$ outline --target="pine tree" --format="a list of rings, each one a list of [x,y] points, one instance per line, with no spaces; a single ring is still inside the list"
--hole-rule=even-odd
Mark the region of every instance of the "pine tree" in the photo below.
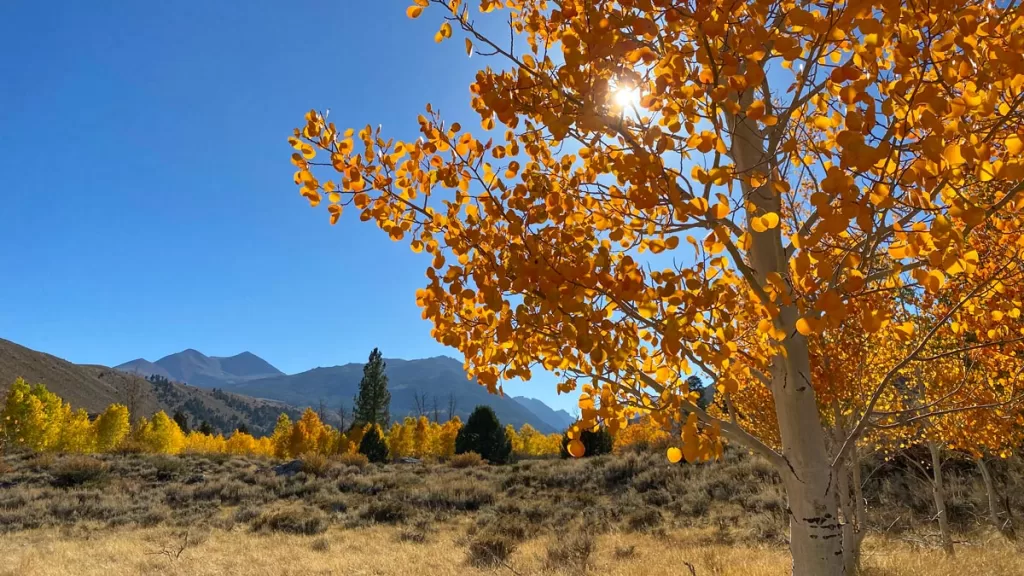
[[[469,418],[465,426],[460,429],[455,440],[455,453],[460,454],[468,452],[475,452],[492,464],[504,464],[510,460],[512,449],[511,443],[494,412],[489,406],[477,406]]]
[[[236,429],[236,433],[245,434],[251,434],[251,433],[247,426],[243,421]]]
[[[387,388],[388,380],[386,373],[386,365],[379,350],[375,347],[370,354],[367,364],[363,367],[363,376],[359,385],[359,392],[355,400],[354,411],[354,425],[361,426],[367,424],[385,426],[390,422],[389,409],[391,395]]]
[[[362,437],[359,446],[359,452],[367,457],[370,462],[383,463],[388,460],[388,448],[378,425],[370,425]]]
[[[183,434],[187,435],[191,431],[188,422],[188,417],[180,410],[176,410],[173,415],[173,419],[179,427]]]
[[[214,435],[215,432],[213,428],[208,422],[203,420],[197,430],[202,434],[210,436]]]
[[[699,394],[696,404],[700,409],[705,410],[708,408],[709,402],[705,392],[705,387],[701,378],[695,375],[692,375],[687,378],[685,382],[689,391]]]

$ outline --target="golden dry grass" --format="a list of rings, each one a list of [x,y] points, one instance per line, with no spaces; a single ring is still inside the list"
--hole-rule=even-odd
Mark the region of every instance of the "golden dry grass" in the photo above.
[[[216,530],[191,535],[199,540],[174,560],[157,552],[165,547],[173,549],[181,542],[181,532],[165,528],[137,530],[98,530],[78,529],[73,533],[51,529],[20,532],[0,538],[0,576],[108,575],[304,575],[318,574],[394,576],[407,575],[547,574],[577,576],[576,568],[550,567],[546,559],[550,538],[539,538],[523,543],[510,558],[508,567],[485,569],[468,566],[463,531],[452,525],[431,535],[425,543],[401,541],[397,527],[377,526],[353,530],[333,528],[321,537]],[[698,576],[781,576],[789,572],[788,557],[785,549],[742,545],[729,546],[709,544],[708,533],[685,529],[658,536],[647,534],[611,533],[597,537],[595,552],[587,573],[614,576],[688,574],[685,562],[692,563]],[[1001,539],[959,548],[957,559],[946,559],[940,551],[889,540],[874,539],[866,542],[865,576],[960,576],[967,565],[972,573],[990,576],[1017,576],[1024,573],[1024,553]],[[330,542],[327,551],[322,540]]]

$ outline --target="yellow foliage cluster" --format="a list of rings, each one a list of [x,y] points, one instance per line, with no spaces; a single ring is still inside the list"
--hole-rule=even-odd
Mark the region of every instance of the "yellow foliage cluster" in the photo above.
[[[513,453],[518,456],[550,456],[559,454],[560,450],[562,437],[557,433],[545,435],[539,432],[528,424],[523,424],[518,433],[510,423],[505,429],[507,437],[511,440]]]
[[[454,455],[455,445],[455,439],[462,426],[461,420],[457,417],[442,424],[429,421],[424,415],[418,418],[406,417],[402,423],[395,422],[388,432],[385,439],[389,450],[389,456],[393,459],[405,457],[412,457],[421,458],[425,457],[448,458]]]
[[[127,407],[119,404],[111,405],[91,422],[85,410],[72,411],[70,405],[41,385],[30,386],[20,377],[10,391],[0,416],[0,437],[10,444],[23,446],[36,451],[72,452],[77,453],[110,452],[127,449],[156,454],[211,453],[291,458],[314,454],[325,456],[356,453],[367,426],[352,428],[346,433],[324,423],[313,409],[307,408],[298,421],[293,423],[287,414],[280,414],[272,436],[258,438],[238,431],[228,436],[192,431],[186,434],[163,410],[148,418],[140,418],[132,427]],[[432,422],[423,416],[394,423],[387,433],[382,433],[392,459],[406,457],[447,459],[454,455],[456,437],[463,424],[458,416],[444,423]],[[516,455],[543,456],[558,454],[560,439],[558,434],[544,435],[525,423],[517,432],[511,425],[506,429]]]
[[[116,404],[111,406],[92,422],[84,410],[73,411],[71,406],[41,384],[31,386],[19,377],[8,392],[0,417],[0,436],[6,444],[23,446],[36,451],[55,451],[77,453],[113,450],[120,446],[129,433],[128,412],[124,406]]]
[[[614,451],[618,453],[630,451],[644,451],[648,450],[665,451],[673,441],[672,435],[660,424],[648,415],[646,415],[636,420],[631,422],[615,434],[614,441]]]

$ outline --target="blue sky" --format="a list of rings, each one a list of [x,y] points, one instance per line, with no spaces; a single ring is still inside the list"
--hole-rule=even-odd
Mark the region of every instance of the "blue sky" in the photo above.
[[[0,3],[0,299],[0,337],[80,363],[116,364],[139,356],[152,360],[191,346],[213,356],[251,350],[287,372],[364,360],[375,345],[391,357],[461,356],[433,341],[415,303],[415,289],[424,285],[425,258],[350,217],[330,228],[324,209],[310,209],[293,184],[287,137],[309,108],[328,109],[339,127],[383,124],[394,137],[414,136],[417,116],[429,100],[451,120],[478,122],[469,107],[468,86],[483,60],[466,57],[461,39],[438,45],[431,39],[440,21],[436,8],[414,22],[405,18],[406,1],[248,2],[241,11],[236,3],[26,2]],[[540,374],[532,382],[509,384],[506,391],[537,397],[554,406],[573,409],[576,398],[555,396],[553,376]]]

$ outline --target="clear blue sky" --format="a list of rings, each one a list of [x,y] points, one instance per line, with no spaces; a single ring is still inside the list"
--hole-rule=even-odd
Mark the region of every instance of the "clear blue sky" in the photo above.
[[[436,45],[431,38],[440,21],[436,8],[414,22],[404,16],[408,2],[339,0],[309,3],[258,1],[244,3],[42,2],[15,0],[0,3],[0,337],[80,363],[117,364],[140,356],[152,360],[191,346],[213,356],[251,350],[287,372],[364,360],[374,345],[390,357],[461,356],[433,341],[414,301],[428,261],[369,226],[348,217],[332,229],[325,211],[309,209],[294,187],[287,138],[309,108],[328,108],[339,127],[383,124],[396,138],[414,135],[416,116],[429,100],[452,120],[473,120],[467,87],[483,60],[466,57],[461,40]],[[509,384],[506,391],[537,397],[557,407],[574,408],[575,397],[556,397],[552,375],[539,375],[533,382]]]

